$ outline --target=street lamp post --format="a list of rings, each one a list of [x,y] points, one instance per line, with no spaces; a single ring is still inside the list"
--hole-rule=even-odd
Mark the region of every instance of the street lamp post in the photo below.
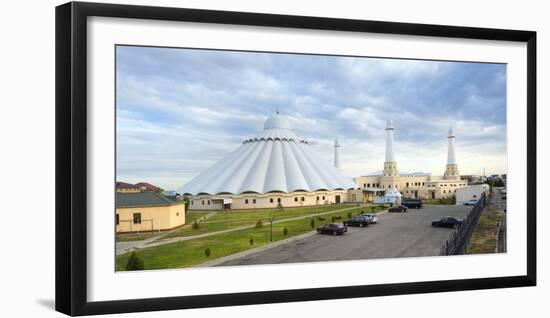
[[[273,230],[272,226],[273,222],[273,218],[271,218],[269,219],[270,225],[270,242],[274,241],[273,240]]]

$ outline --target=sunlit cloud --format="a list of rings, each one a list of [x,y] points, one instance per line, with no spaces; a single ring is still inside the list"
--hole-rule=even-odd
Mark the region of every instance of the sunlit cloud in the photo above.
[[[339,138],[341,162],[344,173],[350,176],[364,175],[381,169],[384,155],[384,130],[386,119],[393,119],[395,126],[395,149],[399,169],[408,172],[422,171],[441,176],[445,168],[448,127],[454,127],[459,168],[462,174],[506,173],[506,65],[492,64],[388,59],[181,49],[127,47],[118,46],[117,51],[117,179],[128,182],[147,181],[168,189],[178,188],[239,146],[244,139],[254,135],[262,129],[264,120],[277,109],[288,118],[296,133],[310,141],[320,160],[332,162],[334,138]]]

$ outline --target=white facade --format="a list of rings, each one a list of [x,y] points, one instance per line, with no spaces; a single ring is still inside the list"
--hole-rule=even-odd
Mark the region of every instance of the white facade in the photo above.
[[[352,179],[346,176],[339,170],[338,141],[335,141],[335,166],[326,163],[315,153],[307,141],[299,137],[292,131],[288,120],[277,112],[265,121],[264,130],[254,137],[247,139],[235,150],[177,190],[178,193],[192,196],[192,203],[189,209],[247,209],[277,207],[279,203],[284,207],[296,207],[306,205],[316,205],[347,202],[347,190],[357,187]],[[231,203],[223,202],[223,199],[232,198]]]
[[[480,184],[476,185],[472,185],[462,188],[456,189],[455,196],[456,194],[456,205],[462,205],[466,202],[473,200],[479,200],[483,194],[488,194],[490,190],[489,185],[485,184]]]

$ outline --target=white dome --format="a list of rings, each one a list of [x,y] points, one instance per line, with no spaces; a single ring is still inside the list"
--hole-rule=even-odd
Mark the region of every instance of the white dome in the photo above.
[[[264,124],[264,130],[271,129],[291,129],[290,123],[289,122],[285,117],[281,115],[277,112],[277,113],[267,118]]]
[[[348,189],[356,187],[355,183],[333,166],[322,162],[321,157],[315,154],[308,142],[296,136],[285,118],[278,113],[266,120],[263,131],[255,137],[245,140],[242,145],[179,189],[178,193],[195,195],[200,194],[238,194],[246,192],[260,193]]]

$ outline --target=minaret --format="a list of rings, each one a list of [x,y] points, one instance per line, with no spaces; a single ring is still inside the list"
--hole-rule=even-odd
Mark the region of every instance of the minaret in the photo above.
[[[385,177],[394,176],[398,176],[397,165],[395,159],[393,145],[393,139],[394,127],[391,119],[387,121],[386,129],[386,145],[385,154],[384,171],[383,173]]]
[[[334,144],[334,167],[335,167],[340,170],[341,170],[340,163],[339,152],[339,148],[341,147],[339,143],[338,144],[338,140],[336,137]]]
[[[446,168],[444,175],[444,179],[451,180],[460,180],[456,159],[455,152],[455,147],[454,143],[455,137],[452,126],[451,126],[448,133],[448,158]]]

